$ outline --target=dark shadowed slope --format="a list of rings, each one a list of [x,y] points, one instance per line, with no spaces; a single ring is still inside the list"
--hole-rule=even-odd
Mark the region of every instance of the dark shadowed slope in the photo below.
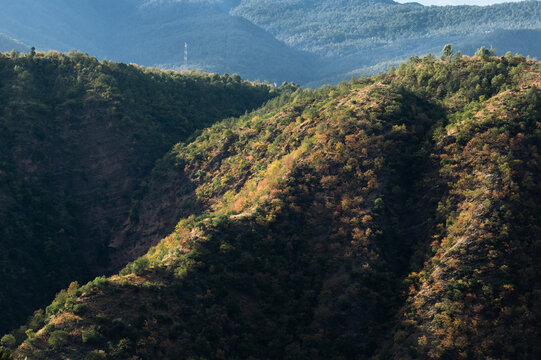
[[[241,114],[260,105],[274,95],[275,90],[270,86],[245,82],[238,77],[166,72],[107,62],[101,62],[82,54],[30,53],[25,56],[0,54],[0,263],[0,303],[3,309],[0,324],[3,330],[13,327],[63,286],[76,279],[86,279],[102,272],[108,265],[107,249],[114,233],[121,230],[123,222],[130,216],[132,201],[144,178],[149,175],[155,163],[177,142],[223,118]]]

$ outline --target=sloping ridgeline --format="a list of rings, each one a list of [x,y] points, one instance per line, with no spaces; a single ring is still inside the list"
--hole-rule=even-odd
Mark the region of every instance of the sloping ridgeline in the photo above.
[[[226,117],[239,115],[260,105],[275,95],[275,89],[269,86],[242,81],[239,77],[189,73],[184,74],[140,68],[135,66],[100,61],[82,54],[29,53],[24,56],[13,54],[0,54],[0,306],[3,310],[0,316],[0,330],[6,331],[18,324],[36,308],[42,306],[60,289],[76,279],[84,280],[102,273],[108,264],[107,249],[111,237],[129,216],[133,197],[141,182],[151,171],[156,160],[168,152],[173,144],[188,137],[195,131]],[[171,226],[162,236],[171,231]]]
[[[75,48],[102,58],[125,62],[134,62],[141,65],[177,68],[184,65],[184,44],[189,43],[188,65],[189,69],[203,69],[207,72],[236,73],[252,80],[264,80],[280,83],[284,81],[306,81],[311,74],[309,70],[313,65],[313,56],[289,47],[259,27],[240,17],[231,15],[212,0],[162,0],[158,1],[144,0],[82,0],[78,1],[52,0],[45,2],[37,0],[8,1],[0,10],[0,31],[42,50],[68,51]]]
[[[541,116],[541,64],[518,57],[495,58],[485,53],[479,58],[458,57],[436,62],[435,57],[414,58],[391,73],[315,90],[297,90],[274,100],[253,113],[212,126],[191,143],[177,145],[164,160],[141,199],[143,204],[183,176],[191,181],[195,194],[179,194],[185,214],[173,233],[115,276],[98,278],[82,287],[75,283],[60,293],[44,313],[6,338],[19,357],[60,359],[67,357],[91,359],[159,358],[164,359],[214,358],[221,359],[360,359],[379,358],[458,359],[514,358],[539,359],[539,261],[540,172]]]

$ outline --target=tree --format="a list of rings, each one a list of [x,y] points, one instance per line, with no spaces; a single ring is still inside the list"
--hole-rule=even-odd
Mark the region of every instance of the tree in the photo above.
[[[94,350],[88,354],[85,358],[85,360],[102,360],[106,359],[106,355],[104,351],[102,350]]]
[[[11,349],[15,348],[16,344],[16,340],[13,334],[5,334],[0,340],[0,346],[10,349]]]
[[[485,60],[489,58],[488,57],[497,55],[496,54],[496,50],[492,47],[489,49],[488,49],[484,46],[480,47],[475,53],[475,56],[477,56]]]
[[[441,60],[450,60],[453,54],[453,48],[451,44],[447,44],[443,47],[441,55]]]
[[[69,339],[69,334],[65,331],[61,330],[57,330],[53,332],[52,332],[48,340],[49,345],[54,349],[56,350],[60,350],[68,343]]]
[[[0,351],[0,360],[11,360],[13,359],[9,351],[5,352],[4,351]]]

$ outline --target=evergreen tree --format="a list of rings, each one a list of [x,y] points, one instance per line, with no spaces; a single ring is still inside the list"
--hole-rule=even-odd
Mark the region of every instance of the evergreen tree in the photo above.
[[[451,44],[447,44],[442,48],[441,60],[448,60],[452,57],[453,53],[453,48]]]

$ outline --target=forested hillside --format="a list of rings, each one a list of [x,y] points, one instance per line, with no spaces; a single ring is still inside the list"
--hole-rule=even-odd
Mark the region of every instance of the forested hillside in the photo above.
[[[390,66],[415,55],[437,54],[447,42],[470,56],[482,46],[540,58],[541,2],[536,0],[486,6],[467,6],[427,7],[416,4],[401,4],[388,0],[165,0],[158,1],[144,0],[82,0],[78,1],[58,0],[7,0],[0,10],[0,32],[42,50],[68,51],[75,48],[102,58],[143,65],[179,69],[202,69],[208,72],[240,74],[243,78],[280,83],[288,81],[316,87],[331,81],[350,80],[352,74],[371,74],[387,70]],[[184,43],[188,43],[188,60],[184,61]]]
[[[516,56],[495,57],[483,49],[473,58],[448,54],[440,61],[433,56],[414,58],[383,75],[358,79],[313,91],[290,86],[263,107],[238,118],[222,121],[203,131],[197,138],[177,144],[157,165],[139,197],[139,211],[129,227],[136,232],[155,218],[175,216],[168,208],[174,203],[180,217],[174,231],[159,242],[137,239],[138,244],[121,244],[135,254],[152,245],[149,251],[112,277],[100,277],[85,285],[72,283],[41,313],[1,340],[4,347],[12,349],[16,358],[133,359],[247,358],[266,359],[536,359],[541,356],[539,298],[539,248],[541,147],[541,63]]]
[[[501,50],[539,57],[539,32],[534,37],[535,41],[525,43],[522,34],[504,30],[531,29],[539,30],[541,26],[541,2],[533,1],[501,4],[490,6],[465,6],[427,7],[416,4],[399,4],[388,0],[372,1],[324,0],[320,1],[300,0],[243,0],[231,13],[243,17],[262,27],[290,46],[321,56],[321,65],[318,69],[319,78],[313,77],[315,85],[338,79],[351,79],[350,72],[366,74],[388,70],[388,61],[400,62],[411,56],[430,53],[437,54],[446,43],[452,43],[455,48],[471,56],[479,46],[493,46]],[[516,42],[527,45],[518,48]],[[335,78],[347,72],[347,76]],[[381,63],[380,67],[372,67]]]
[[[449,42],[459,40],[465,36],[493,31],[497,29],[539,29],[541,25],[541,2],[535,1],[502,4],[484,7],[474,6],[449,6],[443,7],[433,6],[427,7],[416,4],[399,4],[392,1],[369,1],[329,0],[318,1],[300,0],[242,0],[240,5],[234,9],[234,14],[240,15],[263,27],[282,40],[296,48],[325,55],[346,55],[357,52],[363,48],[376,48],[390,45],[399,41],[424,39],[438,45],[442,38],[447,37]],[[415,42],[419,47],[428,45]]]
[[[487,44],[487,46],[492,46],[493,48],[512,52],[514,54],[529,54],[533,57],[541,57],[541,29],[536,29],[534,30],[499,30],[475,36],[471,38],[467,38],[460,42],[457,42],[457,46],[464,52],[470,54],[474,54],[479,47],[479,44]]]
[[[221,76],[209,74],[183,74],[140,68],[136,66],[99,61],[80,53],[30,53],[23,55],[14,52],[10,54],[0,54],[0,308],[0,331],[6,331],[20,323],[37,308],[44,305],[57,291],[74,280],[87,280],[105,271],[109,266],[108,254],[112,235],[120,231],[132,212],[131,207],[143,180],[149,175],[156,161],[169,151],[172,145],[223,118],[240,115],[259,106],[276,94],[274,87],[242,81],[238,76]]]

